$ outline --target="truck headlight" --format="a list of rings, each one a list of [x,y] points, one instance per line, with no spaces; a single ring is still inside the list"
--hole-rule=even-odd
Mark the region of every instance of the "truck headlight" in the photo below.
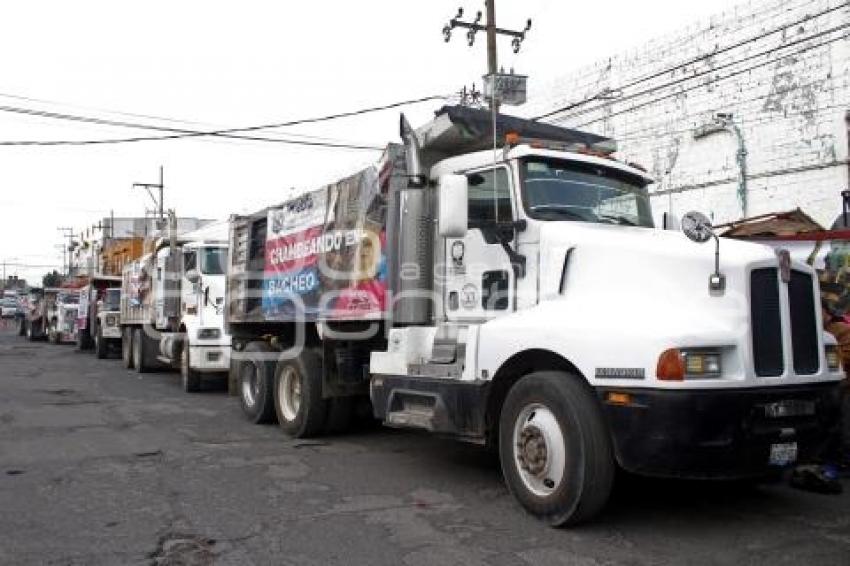
[[[719,351],[715,350],[682,350],[685,366],[685,377],[697,378],[718,377],[721,375],[721,355]]]
[[[839,357],[838,347],[835,345],[825,345],[825,352],[827,364],[829,371],[834,372],[838,372],[841,368],[840,355]]]
[[[203,328],[198,330],[197,337],[199,339],[216,339],[220,338],[221,334],[221,330],[217,328]]]
[[[659,380],[668,381],[680,381],[687,379],[718,378],[722,375],[721,353],[718,349],[696,348],[694,349],[669,349],[663,352],[659,357],[656,374]]]

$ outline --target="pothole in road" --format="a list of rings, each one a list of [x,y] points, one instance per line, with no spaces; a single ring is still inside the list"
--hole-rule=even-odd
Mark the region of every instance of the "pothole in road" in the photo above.
[[[213,564],[215,556],[213,550],[216,540],[183,533],[168,533],[159,539],[157,549],[149,555],[153,566],[204,566]]]

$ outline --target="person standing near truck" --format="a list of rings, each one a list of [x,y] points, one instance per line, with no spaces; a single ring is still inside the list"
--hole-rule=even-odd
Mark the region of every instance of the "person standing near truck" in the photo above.
[[[838,350],[845,373],[845,378],[841,384],[841,424],[836,436],[830,443],[828,449],[828,459],[833,463],[846,475],[850,469],[850,323],[848,323],[848,312],[850,312],[850,241],[831,241],[830,250],[825,259],[825,267],[819,273],[824,324],[825,329],[835,337],[838,344]]]

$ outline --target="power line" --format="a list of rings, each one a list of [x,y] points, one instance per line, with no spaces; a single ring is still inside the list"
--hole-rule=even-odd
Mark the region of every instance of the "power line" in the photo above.
[[[686,82],[711,73],[754,59],[774,54],[777,50],[787,48],[850,27],[850,24],[843,24],[808,37],[800,39],[775,49],[765,51],[710,69],[636,93],[616,100],[616,102],[621,102],[635,98]],[[831,40],[797,50],[777,57],[767,62],[750,67],[739,72],[735,72],[719,79],[713,79],[712,83],[723,79],[776,62],[785,57],[792,54],[799,54],[837,41],[846,38],[846,34]],[[559,123],[572,118],[604,109],[605,105],[601,105],[596,107],[580,111],[567,117],[559,118],[553,121]],[[674,95],[690,91],[704,85],[698,85],[675,92]],[[644,104],[631,107],[636,108],[642,107]],[[656,100],[662,100],[670,96],[668,96]],[[592,120],[591,123],[599,120]]]
[[[634,111],[635,110],[673,97],[678,96],[696,89],[707,86],[703,84],[697,84],[657,98],[630,107],[617,112],[613,112],[602,117],[590,120],[574,127],[579,129],[600,121],[609,119],[615,116]],[[730,73],[722,77],[713,78],[710,84],[715,84],[736,76],[777,62],[789,55],[787,54],[774,59],[749,67],[744,68]],[[841,40],[847,39],[848,34],[843,34],[845,35],[794,51],[793,54],[799,54],[834,43]],[[556,120],[559,124],[563,120]],[[849,24],[840,27],[849,27]]]
[[[196,126],[202,126],[213,130],[225,128],[226,127],[221,125],[169,117],[147,114],[143,114],[74,104],[58,101],[20,95],[5,93],[0,93],[0,98],[7,98],[57,106],[64,106],[72,108],[78,108],[111,114],[156,120],[160,121],[176,123],[188,124]],[[279,132],[289,137],[341,143],[349,143],[347,140],[289,132]],[[147,125],[133,124],[132,127],[147,128]],[[131,127],[125,123],[118,124],[119,125]],[[191,132],[197,130],[186,130]],[[175,130],[180,132],[185,130]]]
[[[655,125],[630,131],[628,136],[620,137],[616,137],[617,143],[627,142],[645,139],[656,138],[657,134],[638,135],[644,132],[653,132],[664,128],[665,124],[657,124]],[[740,125],[747,125],[772,122],[776,120],[777,116],[766,116],[768,117],[753,119],[736,119],[736,123]],[[774,91],[769,93],[741,100],[736,101],[735,105],[740,107],[746,104],[763,100],[775,95]],[[846,108],[846,104],[839,104],[835,105],[822,106],[815,108],[808,108],[807,111],[811,111],[818,112],[824,110],[830,110],[840,108]],[[679,122],[698,118],[705,115],[703,111],[675,117]],[[661,132],[665,135],[672,135],[686,133],[692,131],[693,127]],[[810,87],[829,79],[821,79],[807,83],[797,85],[797,88],[801,88]],[[798,113],[786,114],[781,118],[798,117],[802,112]]]
[[[380,150],[384,147],[362,145],[286,139],[239,135],[239,133],[321,122],[362,115],[429,101],[448,98],[442,94],[424,97],[351,111],[278,123],[256,125],[252,126],[202,131],[172,128],[60,113],[7,106],[0,106],[1,111],[54,119],[66,120],[112,126],[170,132],[174,134],[159,136],[142,136],[95,140],[16,141],[0,141],[0,146],[48,146],[71,145],[90,145],[157,141],[208,136],[232,138],[255,141],[347,149]]]
[[[657,72],[652,73],[610,90],[611,91],[621,91],[688,66],[730,51],[782,31],[838,10],[849,7],[850,3],[846,2],[815,14],[806,16],[796,21],[746,39],[710,53],[697,56],[684,62]],[[532,118],[534,120],[539,120],[596,100],[599,96],[595,95],[582,100],[575,102],[563,107]],[[571,118],[586,112],[579,112],[570,116]]]

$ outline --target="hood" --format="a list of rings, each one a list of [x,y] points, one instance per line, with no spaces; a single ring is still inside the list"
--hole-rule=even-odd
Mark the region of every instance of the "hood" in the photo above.
[[[702,244],[694,243],[681,233],[644,228],[580,223],[545,223],[540,230],[540,302],[557,301],[568,303],[572,309],[589,310],[613,324],[625,317],[643,317],[667,324],[670,329],[680,332],[696,326],[711,327],[720,334],[739,330],[740,324],[746,324],[749,316],[748,284],[750,269],[759,266],[776,266],[778,262],[774,250],[763,245],[724,239],[720,240],[720,272],[726,276],[726,289],[721,292],[710,292],[709,277],[715,270],[715,243],[714,239]],[[568,250],[572,250],[565,271],[564,260]],[[795,263],[795,268],[808,271],[808,266]],[[564,273],[564,292],[560,293],[562,273]]]

